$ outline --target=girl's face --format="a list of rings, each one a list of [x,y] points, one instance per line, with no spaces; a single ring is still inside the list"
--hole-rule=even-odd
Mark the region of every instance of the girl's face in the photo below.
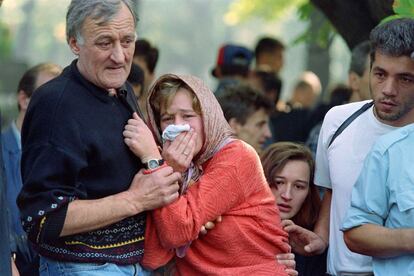
[[[166,110],[162,106],[161,111],[161,122],[160,124],[162,132],[169,125],[173,124],[178,125],[189,124],[196,134],[196,143],[195,147],[194,156],[196,156],[202,148],[204,136],[203,124],[201,115],[197,114],[193,109],[192,104],[192,98],[190,92],[186,89],[182,88],[179,89],[169,105]]]
[[[291,219],[297,214],[305,200],[309,192],[309,188],[310,170],[308,165],[305,161],[299,160],[291,160],[286,163],[284,167],[273,176],[273,181],[274,185],[271,185],[272,192],[275,197],[277,205],[280,211],[281,219]]]

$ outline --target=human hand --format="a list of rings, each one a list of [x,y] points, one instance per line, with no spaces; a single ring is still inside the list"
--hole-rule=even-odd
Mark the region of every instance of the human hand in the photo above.
[[[215,223],[210,221],[206,223],[206,224],[202,226],[200,230],[200,234],[205,235],[208,233],[208,230],[212,230],[215,226],[218,223],[222,221],[222,216],[218,216],[215,221]]]
[[[148,210],[152,210],[170,204],[178,198],[179,194],[179,187],[178,183],[181,179],[181,174],[173,171],[172,167],[166,166],[155,171],[150,174],[144,175],[141,169],[135,176],[128,190],[130,201],[136,208],[137,213]]]
[[[285,271],[289,276],[297,276],[298,274],[298,273],[295,269],[296,266],[295,257],[293,253],[287,253],[283,254],[278,254],[276,257],[278,263],[282,265],[285,265],[286,268]]]
[[[327,242],[326,242],[319,236],[315,233],[300,226],[296,225],[293,221],[289,220],[283,220],[282,225],[283,229],[289,234],[289,242],[292,248],[293,252],[303,255],[307,256],[320,254],[324,252],[327,246]]]
[[[180,133],[172,142],[167,140],[163,146],[162,155],[164,160],[177,172],[185,172],[189,167],[193,158],[195,148],[196,140],[196,134],[192,128],[190,131]]]
[[[145,123],[137,114],[138,113],[133,113],[133,118],[128,120],[128,122],[123,131],[124,141],[133,153],[140,158],[143,163],[150,159],[162,159],[160,154],[154,138],[151,132],[148,127]]]
[[[11,257],[11,262],[12,276],[18,276],[20,275],[15,263],[14,259],[12,258]]]

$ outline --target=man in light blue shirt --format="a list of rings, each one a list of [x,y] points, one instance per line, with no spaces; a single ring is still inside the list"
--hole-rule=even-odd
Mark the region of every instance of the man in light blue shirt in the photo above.
[[[414,171],[413,167],[414,161],[414,123],[405,127],[391,132],[381,137],[374,146],[366,159],[361,173],[353,189],[351,206],[348,211],[342,227],[345,241],[350,250],[361,254],[373,256],[373,267],[375,275],[414,275]]]

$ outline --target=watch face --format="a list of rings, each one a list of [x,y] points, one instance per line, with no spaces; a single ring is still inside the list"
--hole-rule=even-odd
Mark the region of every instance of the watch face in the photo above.
[[[158,160],[149,160],[147,164],[148,169],[154,169],[160,166]]]

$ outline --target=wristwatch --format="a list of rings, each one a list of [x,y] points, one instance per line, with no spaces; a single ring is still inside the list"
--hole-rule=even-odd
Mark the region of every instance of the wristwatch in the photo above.
[[[146,162],[144,162],[144,167],[148,170],[152,170],[157,168],[163,165],[164,163],[164,159],[151,159]]]

